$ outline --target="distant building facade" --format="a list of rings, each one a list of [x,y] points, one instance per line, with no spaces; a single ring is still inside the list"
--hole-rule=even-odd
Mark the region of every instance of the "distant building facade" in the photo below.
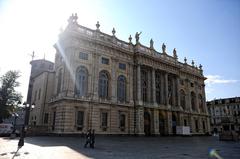
[[[176,49],[173,50],[173,56],[168,55],[166,49],[166,45],[162,44],[162,53],[157,52],[154,48],[153,40],[150,40],[150,47],[140,44],[140,33],[136,33],[135,38],[137,43],[133,44],[131,35],[128,42],[122,41],[116,37],[114,27],[111,36],[100,31],[100,23],[96,24],[96,31],[82,26],[77,23],[77,15],[72,15],[68,21],[68,25],[64,31],[59,35],[59,40],[55,45],[56,53],[54,67],[54,71],[44,71],[34,78],[31,101],[35,102],[36,106],[31,112],[30,123],[37,125],[45,125],[49,132],[62,134],[67,133],[80,133],[85,132],[89,129],[95,129],[96,134],[126,134],[149,135],[169,135],[176,134],[176,126],[190,126],[192,134],[204,134],[210,132],[209,118],[206,104],[204,79],[202,66],[196,67],[193,61],[191,65],[187,64],[187,60],[185,57],[184,64],[178,61]]]
[[[210,101],[208,101],[207,104],[208,109],[209,113],[211,116],[211,126],[212,132],[219,133],[217,132],[227,131],[231,130],[239,132],[240,130],[240,97],[236,97],[234,98],[217,99]]]

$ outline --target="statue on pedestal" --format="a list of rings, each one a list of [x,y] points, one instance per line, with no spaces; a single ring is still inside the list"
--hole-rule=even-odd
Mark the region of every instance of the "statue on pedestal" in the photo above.
[[[136,44],[139,43],[140,34],[143,32],[137,33],[139,32],[136,32],[135,37],[136,40]]]
[[[162,47],[162,52],[166,54],[166,46],[163,42]]]

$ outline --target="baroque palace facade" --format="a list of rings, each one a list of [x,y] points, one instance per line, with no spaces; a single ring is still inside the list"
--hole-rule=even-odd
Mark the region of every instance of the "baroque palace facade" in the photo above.
[[[139,42],[141,32],[135,34],[136,43],[132,44],[132,36],[129,37],[129,42],[121,41],[115,36],[116,30],[113,28],[111,36],[100,31],[100,24],[96,23],[96,31],[82,26],[77,23],[77,14],[70,16],[66,29],[60,33],[58,42],[54,45],[56,52],[54,67],[53,69],[47,69],[33,78],[32,98],[31,101],[35,102],[36,106],[31,112],[30,119],[30,123],[39,126],[47,126],[48,132],[64,134],[70,134],[86,132],[89,128],[94,129],[97,134],[126,134],[149,135],[169,135],[176,134],[176,126],[189,126],[192,134],[205,134],[210,132],[209,117],[205,102],[205,87],[202,66],[195,66],[193,60],[191,65],[187,64],[186,57],[183,64],[178,61],[177,53],[174,48],[172,57],[167,54],[165,44],[162,45],[162,52],[157,52],[154,48],[152,39],[148,48]],[[39,64],[46,60],[38,60]],[[32,63],[36,62],[37,60],[32,61]]]

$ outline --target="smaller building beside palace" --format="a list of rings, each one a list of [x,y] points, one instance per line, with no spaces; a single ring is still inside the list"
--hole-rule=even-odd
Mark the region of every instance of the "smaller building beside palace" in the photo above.
[[[217,99],[210,101],[207,102],[207,105],[209,113],[211,116],[211,128],[212,132],[217,133],[224,131],[234,131],[239,132],[240,130],[240,97],[235,97],[233,98]]]

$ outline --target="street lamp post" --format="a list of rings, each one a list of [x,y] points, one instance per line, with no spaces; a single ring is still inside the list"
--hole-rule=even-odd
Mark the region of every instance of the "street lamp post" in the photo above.
[[[25,110],[24,125],[23,125],[21,130],[20,137],[18,144],[18,147],[22,147],[24,144],[24,140],[25,134],[28,124],[30,112],[31,107],[32,108],[34,108],[35,104],[34,103],[30,104],[28,104],[25,102],[22,104],[25,105],[25,109],[23,110]]]

